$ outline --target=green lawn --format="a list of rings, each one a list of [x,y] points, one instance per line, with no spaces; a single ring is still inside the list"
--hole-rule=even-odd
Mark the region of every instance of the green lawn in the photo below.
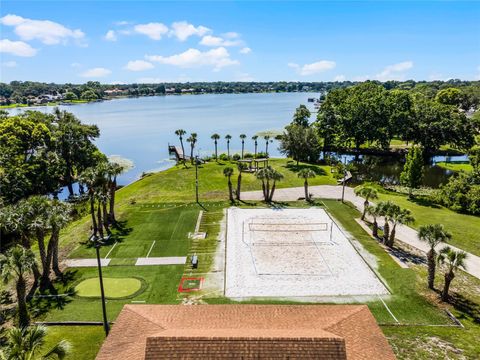
[[[476,255],[480,255],[480,221],[479,217],[458,213],[438,205],[429,203],[420,199],[416,200],[409,200],[407,196],[389,192],[385,193],[379,193],[379,201],[391,200],[400,206],[411,210],[416,220],[412,227],[417,228],[422,225],[428,224],[439,223],[443,224],[452,234],[451,244]]]
[[[470,163],[463,163],[439,162],[435,165],[442,168],[456,172],[464,171],[467,172],[471,172],[473,169]]]
[[[47,351],[55,345],[58,342],[62,340],[67,340],[71,346],[71,353],[64,359],[69,360],[89,360],[94,359],[97,353],[100,348],[105,336],[104,331],[102,326],[49,326],[47,336],[46,342],[44,347]]]
[[[142,281],[137,278],[115,278],[103,277],[104,291],[105,297],[112,299],[123,298],[131,296],[140,291],[142,287]],[[75,288],[75,294],[81,297],[100,298],[101,294],[98,276],[81,281]]]

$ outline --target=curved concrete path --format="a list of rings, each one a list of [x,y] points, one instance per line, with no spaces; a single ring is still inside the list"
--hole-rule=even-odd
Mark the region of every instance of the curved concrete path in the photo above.
[[[418,240],[417,231],[407,226],[401,225],[397,225],[396,234],[397,239],[426,253],[429,249],[427,244]],[[342,193],[342,186],[326,185],[310,186],[309,191],[314,198],[337,199],[341,199]],[[275,189],[274,200],[279,201],[294,201],[301,197],[304,197],[304,187],[296,187],[292,188]],[[466,267],[466,272],[480,279],[480,257],[467,252]],[[359,211],[363,213],[363,205],[364,199],[355,195],[352,188],[345,187],[345,194],[344,199],[354,204]],[[242,192],[242,200],[263,200],[263,195],[262,191],[253,191],[249,192]],[[459,248],[449,245],[452,249],[459,250]],[[442,243],[439,248],[444,247]]]

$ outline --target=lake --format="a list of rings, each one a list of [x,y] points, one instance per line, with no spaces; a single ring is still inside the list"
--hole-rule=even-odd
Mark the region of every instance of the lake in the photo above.
[[[252,136],[259,132],[272,130],[281,131],[291,120],[296,107],[304,103],[314,112],[312,103],[307,102],[308,97],[318,97],[317,93],[258,93],[254,94],[223,94],[199,95],[162,96],[119,99],[60,107],[73,113],[83,122],[98,125],[102,134],[96,142],[101,151],[109,156],[114,155],[134,161],[134,168],[119,177],[119,184],[125,185],[139,178],[142,173],[163,170],[173,165],[173,161],[169,159],[168,144],[180,145],[174,130],[183,129],[188,133],[195,132],[199,135],[195,154],[202,156],[211,155],[215,149],[210,136],[214,133],[220,134],[219,153],[226,152],[226,143],[224,136],[229,133],[233,137],[230,144],[231,153],[240,152],[241,146],[239,135],[243,133],[247,135],[245,150],[253,152]],[[398,183],[398,178],[403,166],[402,160],[397,157],[362,155],[357,160],[358,173],[354,175],[354,181],[370,180],[393,184]],[[434,157],[431,164],[425,168],[424,185],[434,187],[446,182],[452,172],[434,165],[434,161],[442,161],[441,157]],[[269,152],[272,157],[281,156],[278,150],[278,143],[269,144]],[[467,161],[466,156],[453,156],[450,161]],[[29,108],[49,113],[53,107],[44,107]],[[265,141],[260,138],[258,151],[265,151]],[[25,108],[9,109],[10,114],[15,114],[25,110]],[[347,161],[353,161],[353,156],[346,155]],[[186,153],[189,148],[185,141]]]
[[[201,155],[211,155],[215,149],[210,136],[217,132],[222,138],[219,142],[219,153],[226,152],[226,143],[224,136],[229,133],[232,137],[230,148],[232,153],[242,150],[239,135],[243,133],[247,135],[245,148],[253,153],[253,141],[249,139],[258,132],[269,130],[281,131],[291,120],[296,107],[305,103],[313,112],[313,103],[307,103],[308,97],[318,97],[317,93],[259,93],[257,94],[226,94],[163,96],[116,99],[107,101],[59,107],[75,114],[82,122],[99,126],[101,135],[96,144],[102,152],[108,155],[115,155],[132,160],[136,166],[119,178],[119,184],[126,184],[135,180],[144,172],[163,170],[173,165],[168,153],[168,144],[180,145],[174,130],[185,129],[188,134],[195,131],[198,135],[197,148]],[[280,156],[276,144],[269,144],[269,152],[271,156]],[[51,112],[53,107],[42,106],[29,109]],[[12,115],[25,110],[25,108],[16,108],[9,111]],[[265,142],[259,139],[259,151],[264,150]],[[188,145],[185,141],[186,151]]]

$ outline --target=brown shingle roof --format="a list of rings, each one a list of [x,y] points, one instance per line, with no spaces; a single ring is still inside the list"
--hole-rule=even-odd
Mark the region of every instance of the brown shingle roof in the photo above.
[[[395,359],[392,351],[371,313],[366,305],[215,305],[193,306],[169,305],[126,305],[123,309],[98,355],[97,360],[118,359],[145,359],[149,360],[178,358],[187,359],[221,359],[225,358],[262,359],[284,358],[295,359]]]

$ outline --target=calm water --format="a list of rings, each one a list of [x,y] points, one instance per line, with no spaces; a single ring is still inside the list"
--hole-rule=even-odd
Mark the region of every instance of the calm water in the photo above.
[[[82,122],[98,125],[102,134],[96,144],[106,155],[116,155],[132,160],[135,168],[122,175],[118,182],[125,184],[137,179],[142,172],[152,171],[165,169],[172,165],[168,152],[168,144],[180,145],[174,131],[181,128],[188,132],[196,132],[198,136],[197,150],[203,155],[212,155],[214,147],[210,136],[214,133],[220,134],[222,138],[219,142],[219,152],[226,152],[226,143],[223,138],[227,133],[233,136],[230,147],[232,153],[241,150],[240,134],[245,133],[248,137],[246,141],[246,150],[253,152],[253,142],[249,139],[258,132],[269,130],[280,130],[290,122],[296,107],[302,103],[312,108],[307,98],[319,95],[308,93],[267,93],[263,94],[235,94],[164,96],[131,98],[59,107],[74,113]],[[270,156],[280,156],[276,144],[269,144]],[[45,112],[51,112],[53,107],[39,107],[34,109]],[[259,151],[264,150],[265,142],[259,140]],[[13,114],[24,110],[13,109],[9,112]]]
[[[223,137],[219,142],[219,152],[226,152],[226,144],[224,137],[227,133],[233,136],[230,147],[232,153],[241,151],[240,134],[244,133],[248,136],[245,147],[246,151],[253,152],[253,143],[249,138],[259,132],[273,130],[280,131],[290,122],[295,109],[300,104],[305,104],[313,111],[312,105],[306,101],[310,97],[319,97],[316,93],[266,93],[264,94],[235,94],[164,96],[122,99],[60,107],[73,113],[85,123],[98,125],[102,134],[96,144],[104,154],[119,156],[133,161],[134,168],[122,175],[119,180],[119,184],[126,184],[135,180],[144,172],[161,170],[172,166],[173,162],[169,159],[168,144],[180,145],[178,139],[174,133],[175,129],[185,129],[187,133],[195,132],[199,135],[196,150],[201,155],[212,155],[214,148],[210,135],[216,132]],[[398,183],[398,178],[403,166],[403,159],[396,157],[360,156],[356,165],[358,171],[354,176],[356,181],[370,180],[393,184]],[[446,160],[436,156],[431,165],[425,168],[425,185],[435,187],[445,182],[452,173],[432,164],[436,161]],[[280,156],[277,143],[269,144],[269,152],[271,156]],[[51,112],[54,107],[39,107],[33,109],[45,112]],[[263,151],[265,147],[264,139],[259,139],[259,151]],[[466,157],[452,157],[450,161],[466,160]],[[14,114],[23,111],[23,109],[12,109],[8,112]],[[345,155],[348,161],[353,161],[353,156]],[[185,141],[186,150],[190,149]]]

